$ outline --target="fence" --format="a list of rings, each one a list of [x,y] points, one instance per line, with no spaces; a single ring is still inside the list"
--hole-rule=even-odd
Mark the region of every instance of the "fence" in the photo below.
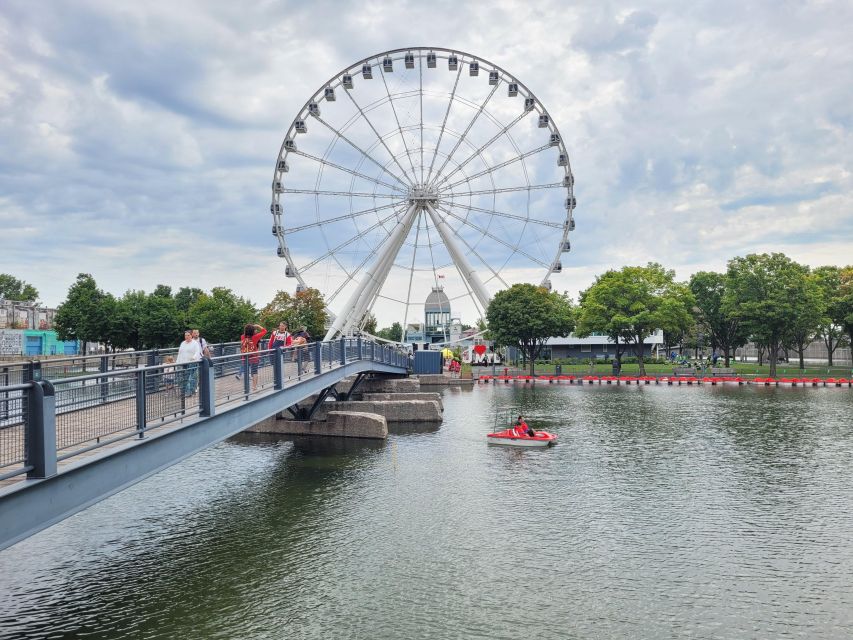
[[[141,365],[134,368],[120,368],[88,374],[48,379],[31,378],[23,383],[0,386],[0,480],[26,473],[30,477],[47,477],[56,473],[58,462],[126,438],[143,438],[146,431],[194,416],[207,417],[214,415],[218,407],[237,401],[250,401],[258,394],[298,383],[302,380],[359,360],[369,360],[406,368],[409,356],[392,347],[356,338],[342,338],[334,341],[260,351],[250,354],[234,353],[220,354],[196,363]]]

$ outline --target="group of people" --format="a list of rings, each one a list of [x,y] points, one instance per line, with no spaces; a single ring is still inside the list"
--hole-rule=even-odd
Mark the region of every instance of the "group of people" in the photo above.
[[[261,341],[269,332],[262,326],[258,324],[246,324],[243,333],[240,338],[241,348],[241,354],[248,354],[243,358],[241,371],[234,376],[240,380],[241,375],[251,376],[252,391],[256,391],[258,382],[258,370],[260,363],[260,356],[257,352],[261,349]],[[271,333],[267,349],[283,348],[305,344],[312,339],[305,325],[295,334],[289,333],[287,323],[280,322],[278,328]]]
[[[190,396],[196,393],[198,384],[198,363],[204,358],[210,358],[211,355],[207,341],[201,336],[198,329],[184,331],[184,339],[180,344],[175,365],[185,365],[179,368],[181,373],[181,389],[184,395]],[[174,372],[173,371],[163,370],[167,377],[166,383],[174,384],[173,379],[168,379],[169,374]]]

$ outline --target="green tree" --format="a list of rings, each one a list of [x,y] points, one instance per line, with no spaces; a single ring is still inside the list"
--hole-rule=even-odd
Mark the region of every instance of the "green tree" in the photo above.
[[[400,322],[394,322],[391,327],[378,330],[375,334],[377,337],[396,342],[402,342],[402,327]]]
[[[182,323],[182,317],[173,298],[161,296],[154,293],[147,296],[142,308],[139,329],[139,337],[143,347],[148,349],[161,348],[173,345],[177,339],[181,337]]]
[[[187,317],[187,323],[193,328],[198,328],[203,336],[211,343],[227,342],[237,340],[242,333],[245,324],[255,322],[257,311],[253,305],[247,300],[234,294],[230,289],[222,287],[214,287],[210,294],[201,294],[188,310]],[[173,340],[174,344],[181,336],[177,336]]]
[[[146,301],[146,294],[143,290],[135,291],[131,290],[126,292],[122,297],[112,302],[113,311],[110,315],[108,333],[104,340],[115,349],[124,349],[131,348],[137,350],[142,348],[140,333],[143,311]]]
[[[152,293],[152,295],[165,298],[172,298],[172,290],[170,286],[162,284],[158,284],[155,289]]]
[[[8,274],[2,273],[0,276],[0,298],[4,298],[8,300],[24,302],[33,302],[37,301],[39,295],[37,289],[31,285]]]
[[[847,336],[849,344],[853,347],[853,265],[839,269],[839,295],[833,306],[832,311],[834,320],[842,329]]]
[[[767,254],[754,254],[734,258],[728,262],[726,287],[723,302],[723,310],[725,314],[738,318],[750,335],[753,341],[767,349],[770,362],[770,376],[775,377],[780,348],[792,339],[792,329],[807,312],[806,306],[815,304],[815,299],[808,284],[808,269],[780,253]]]
[[[260,319],[261,324],[266,327],[272,327],[283,321],[287,323],[289,328],[293,331],[299,330],[300,326],[306,326],[310,334],[316,338],[321,339],[325,333],[325,327],[328,317],[322,294],[316,289],[308,288],[292,295],[284,291],[277,292],[272,301],[261,310]]]
[[[530,364],[530,374],[534,374],[535,360],[549,337],[564,337],[570,334],[575,325],[574,310],[570,301],[566,296],[529,284],[516,284],[508,289],[498,292],[492,300],[486,314],[490,333],[498,344],[517,346],[525,355]]]
[[[361,325],[361,330],[371,335],[375,335],[377,330],[377,321],[375,316],[372,312],[368,311],[362,320]]]
[[[828,366],[832,367],[834,354],[837,349],[847,343],[842,328],[837,321],[837,309],[841,296],[841,281],[839,268],[834,266],[823,266],[814,270],[813,274],[819,287],[823,301],[824,313],[820,319],[816,336],[818,339],[822,340],[827,350]]]
[[[657,263],[650,263],[645,267],[624,267],[619,271],[610,270],[597,278],[593,285],[581,294],[577,334],[581,337],[599,333],[609,337],[617,344],[617,361],[621,362],[620,342],[633,347],[638,359],[640,375],[645,375],[643,352],[645,340],[657,330],[673,333],[684,333],[692,323],[690,310],[695,302],[688,286],[674,281],[674,271],[667,270]]]
[[[178,310],[185,320],[191,307],[204,293],[203,289],[186,287],[181,287],[174,296],[175,303]]]
[[[694,313],[697,321],[711,339],[713,347],[722,349],[724,358],[724,366],[728,367],[735,349],[748,341],[748,335],[737,317],[727,315],[723,310],[723,297],[725,292],[726,276],[720,273],[699,271],[691,276],[689,283],[689,287],[695,299]]]
[[[804,354],[806,347],[816,339],[820,328],[821,322],[826,312],[826,300],[823,294],[819,279],[804,266],[805,277],[800,294],[803,298],[803,304],[797,305],[797,312],[794,321],[789,328],[786,343],[796,349],[799,359],[799,368],[804,370]]]
[[[78,340],[82,342],[85,355],[88,342],[108,342],[111,318],[114,311],[114,299],[99,289],[93,277],[89,274],[80,273],[70,288],[66,300],[56,309],[55,326],[59,340]]]

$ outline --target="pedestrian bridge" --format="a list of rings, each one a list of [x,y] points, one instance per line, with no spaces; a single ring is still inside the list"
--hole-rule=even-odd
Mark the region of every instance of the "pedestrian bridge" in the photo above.
[[[342,339],[258,352],[256,389],[243,371],[247,356],[237,353],[233,345],[215,349],[216,356],[193,365],[151,364],[163,355],[145,351],[128,366],[128,357],[105,356],[45,361],[41,368],[30,363],[23,367],[7,366],[0,369],[0,381],[13,383],[0,386],[0,550],[11,545],[191,455],[318,394],[322,400],[343,378],[371,374],[407,374],[408,356],[393,347],[358,338]]]

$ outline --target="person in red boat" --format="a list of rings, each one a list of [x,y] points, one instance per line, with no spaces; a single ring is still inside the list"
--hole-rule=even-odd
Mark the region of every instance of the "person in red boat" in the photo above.
[[[535,437],[536,432],[526,424],[522,415],[519,415],[516,424],[514,428],[515,435],[520,436],[524,436]]]

